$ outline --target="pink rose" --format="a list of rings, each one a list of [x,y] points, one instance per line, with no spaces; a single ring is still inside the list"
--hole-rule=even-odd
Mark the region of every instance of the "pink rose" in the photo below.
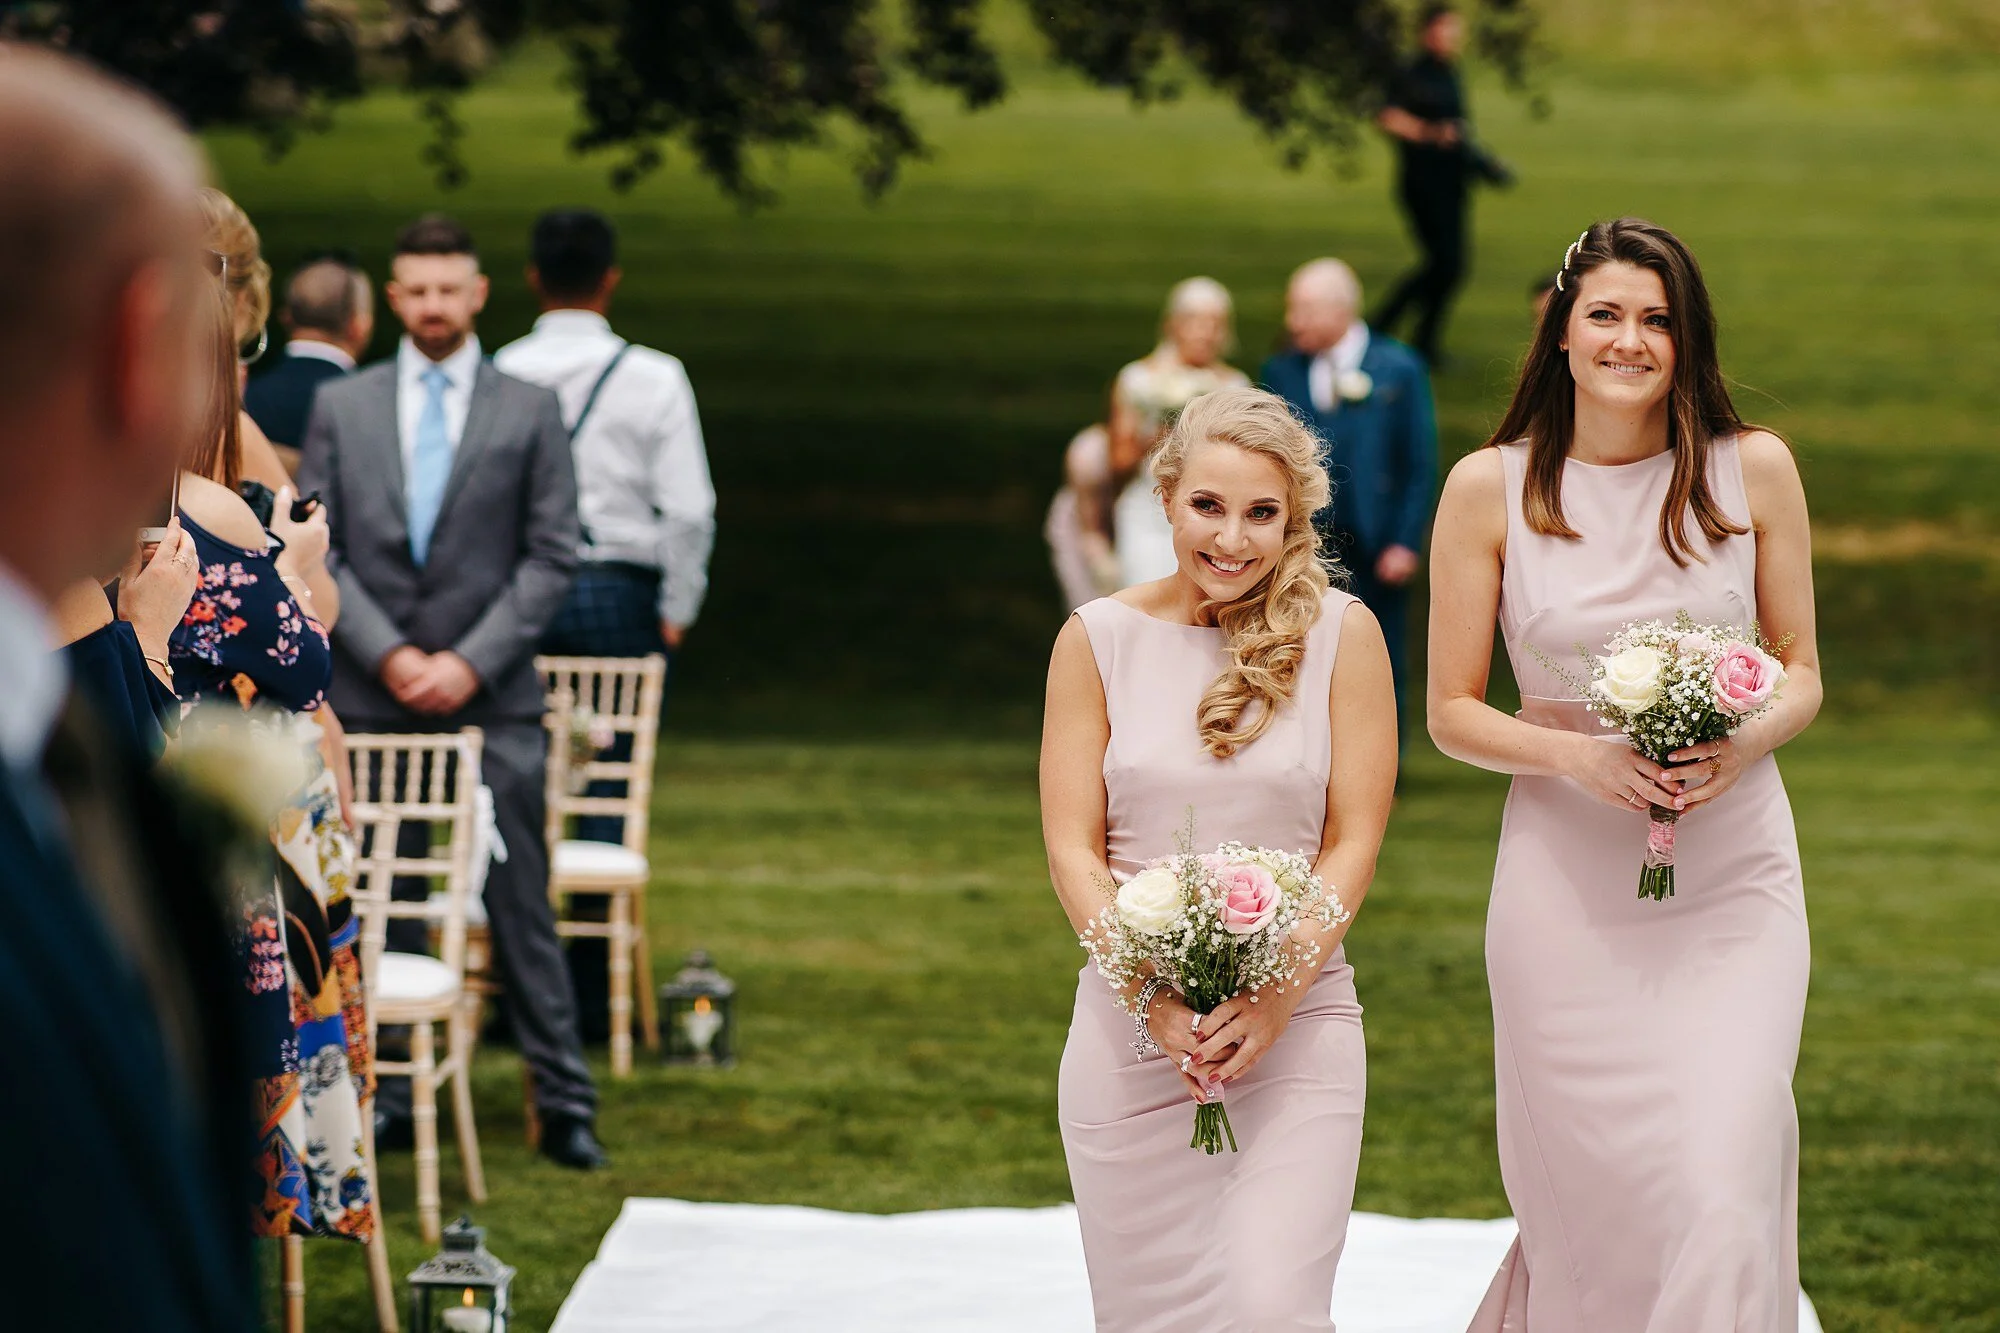
[[[1255,933],[1265,928],[1275,916],[1281,897],[1279,887],[1271,874],[1261,866],[1251,863],[1232,863],[1217,873],[1222,922],[1225,930],[1238,935]]]
[[[1740,641],[1731,641],[1724,644],[1713,674],[1716,704],[1723,712],[1738,716],[1758,710],[1769,701],[1784,677],[1784,670],[1777,660],[1754,646]]]

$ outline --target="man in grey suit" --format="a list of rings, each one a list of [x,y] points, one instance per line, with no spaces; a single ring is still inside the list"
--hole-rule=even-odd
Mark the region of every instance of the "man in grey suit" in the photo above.
[[[485,362],[472,326],[488,295],[470,234],[451,219],[429,215],[399,236],[387,300],[407,330],[394,359],[321,386],[306,432],[300,489],[319,490],[327,506],[342,604],[330,697],[350,728],[375,731],[442,731],[475,724],[485,731],[483,778],[492,789],[507,860],[492,865],[484,892],[498,970],[521,1049],[533,1073],[547,1157],[586,1170],[606,1160],[594,1132],[595,1093],[582,1055],[571,986],[545,891],[543,690],[531,663],[535,644],[567,594],[575,569],[580,526],[570,445],[554,393],[504,375]],[[408,1087],[385,1087],[379,1097],[378,1132],[393,1143],[406,1139]],[[408,937],[391,937],[391,948],[423,950],[421,923]]]

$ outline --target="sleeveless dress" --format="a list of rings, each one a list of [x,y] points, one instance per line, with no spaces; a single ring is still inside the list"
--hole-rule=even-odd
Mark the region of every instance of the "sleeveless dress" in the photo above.
[[[299,749],[308,779],[287,801],[271,827],[276,876],[243,889],[240,937],[255,1028],[249,1035],[259,1121],[252,1226],[257,1236],[322,1235],[365,1241],[374,1234],[373,1187],[363,1149],[363,1113],[374,1089],[359,962],[359,925],[349,897],[356,849],[340,815],[336,782],[318,754],[318,726],[307,716],[321,705],[331,672],[329,637],[283,582],[276,567],[277,539],[262,550],[245,549],[214,535],[183,513],[179,516],[196,549],[202,580],[168,650],[182,702],[189,711],[266,709],[274,715],[251,717],[253,735]]]
[[[1676,896],[1658,903],[1635,896],[1648,816],[1609,808],[1563,777],[1516,777],[1503,816],[1487,930],[1487,961],[1494,1014],[1499,1162],[1521,1232],[1472,1325],[1474,1333],[1789,1333],[1798,1327],[1796,1224],[1798,1129],[1791,1085],[1808,989],[1809,945],[1795,826],[1775,759],[1765,755],[1723,796],[1692,809],[1678,825]],[[1746,626],[1756,618],[1754,533],[1706,546],[1706,560],[1678,568],[1662,548],[1657,529],[1674,455],[1609,468],[1569,460],[1562,477],[1563,510],[1582,540],[1536,535],[1521,516],[1526,446],[1501,447],[1509,511],[1499,619],[1529,722],[1617,742],[1528,649],[1574,664],[1579,642],[1596,652],[1623,622],[1689,612],[1696,620]],[[1724,512],[1747,527],[1750,517],[1736,441],[1712,446],[1708,482]]]
[[[1331,1287],[1347,1228],[1359,1156],[1365,1086],[1365,1048],[1352,970],[1336,948],[1271,1052],[1227,1090],[1227,1104],[1241,1152],[1209,1156],[1189,1146],[1195,1103],[1169,1060],[1134,1055],[1134,1026],[1091,965],[1082,970],[1059,1078],[1060,1123],[1083,1239],[1099,1333],[1216,1333],[1220,1330],[1330,1330]],[[1198,850],[1231,840],[1317,855],[1321,847],[1331,754],[1328,696],[1343,615],[1355,598],[1331,591],[1310,635],[1295,697],[1263,737],[1226,761],[1202,750],[1194,722],[1197,701],[1227,661],[1222,630],[1163,622],[1121,602],[1103,598],[1079,608],[1103,682],[1111,728],[1104,764],[1109,865],[1121,883],[1156,858],[1174,853],[1191,816]]]

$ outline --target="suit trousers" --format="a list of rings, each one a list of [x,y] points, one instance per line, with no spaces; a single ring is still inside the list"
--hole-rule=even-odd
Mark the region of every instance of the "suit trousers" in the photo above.
[[[544,1116],[593,1118],[597,1096],[584,1059],[572,986],[547,892],[549,870],[545,837],[545,782],[546,734],[539,721],[501,721],[485,726],[483,780],[493,793],[497,826],[508,858],[491,864],[483,893],[491,933],[494,969],[505,993],[508,1012],[520,1050],[533,1075],[537,1107]],[[427,925],[398,919],[389,925],[388,948],[398,951],[427,952]],[[377,1108],[395,1118],[409,1115],[410,1095],[407,1079],[382,1079]],[[399,852],[420,855],[430,836],[427,825],[404,825]],[[428,889],[422,880],[397,880],[392,891],[399,900],[421,899]]]
[[[1464,175],[1455,169],[1449,173],[1406,171],[1398,195],[1422,254],[1418,266],[1406,276],[1370,323],[1389,335],[1408,309],[1414,305],[1418,317],[1411,343],[1429,363],[1436,365],[1441,351],[1442,329],[1451,299],[1463,279],[1467,266],[1466,241],[1469,194]]]
[[[1360,599],[1376,617],[1385,639],[1394,682],[1399,745],[1407,738],[1406,684],[1409,628],[1409,588],[1385,584],[1375,576],[1375,563],[1381,552],[1365,550],[1356,534],[1337,530],[1330,534],[1330,547],[1348,573],[1347,590]]]

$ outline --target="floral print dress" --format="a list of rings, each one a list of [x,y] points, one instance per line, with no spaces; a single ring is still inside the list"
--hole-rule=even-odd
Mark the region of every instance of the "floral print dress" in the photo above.
[[[322,704],[332,665],[328,636],[283,583],[274,561],[282,546],[274,537],[261,552],[233,546],[181,513],[181,522],[196,547],[202,573],[199,587],[169,648],[177,689],[186,710],[227,709],[250,715],[248,725],[275,743],[298,746],[310,774],[272,823],[275,876],[247,887],[241,899],[244,980],[251,999],[251,1051],[259,1125],[252,1222],[260,1237],[317,1234],[364,1240],[374,1234],[373,1190],[363,1150],[363,1122],[374,1087],[360,977],[358,924],[349,898],[355,854],[351,834],[341,819],[334,776],[320,759],[312,713]]]

